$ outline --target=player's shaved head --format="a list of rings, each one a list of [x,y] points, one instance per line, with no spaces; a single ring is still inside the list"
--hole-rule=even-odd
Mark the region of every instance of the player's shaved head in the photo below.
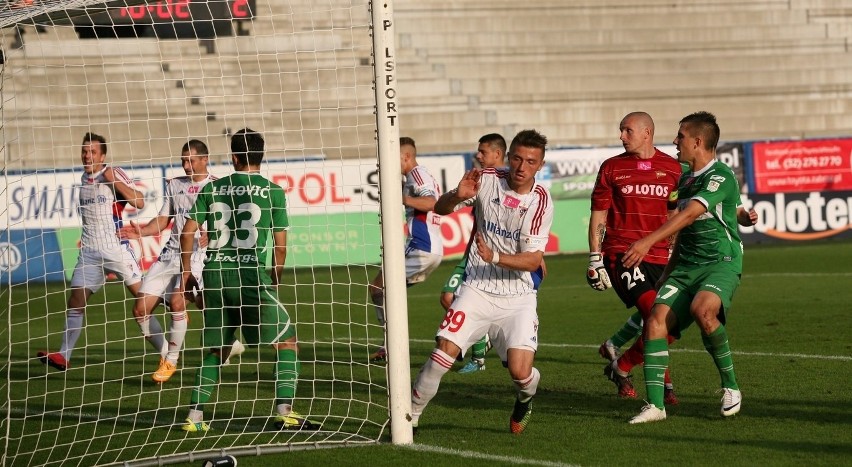
[[[637,127],[642,128],[647,128],[649,131],[651,136],[653,137],[655,128],[653,119],[648,113],[640,111],[628,113],[622,120],[622,125],[629,121],[636,125]]]

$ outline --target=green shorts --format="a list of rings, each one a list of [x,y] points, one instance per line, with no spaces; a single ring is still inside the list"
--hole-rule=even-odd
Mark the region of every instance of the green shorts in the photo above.
[[[692,300],[699,291],[708,291],[717,295],[721,300],[722,306],[719,312],[718,319],[724,324],[726,320],[726,313],[730,308],[733,296],[740,282],[740,273],[736,271],[727,263],[718,263],[702,267],[675,268],[657,293],[655,303],[665,304],[671,308],[677,319],[677,329],[671,333],[676,337],[680,337],[680,332],[689,327],[695,321],[690,311]]]
[[[467,262],[467,259],[465,258],[454,268],[453,272],[446,282],[442,289],[442,293],[455,293],[461,284],[462,283]]]
[[[267,270],[243,268],[242,269],[216,269],[203,271],[204,289],[204,329],[202,335],[202,347],[207,348],[217,348],[229,345],[234,340],[236,332],[239,329],[246,344],[273,344],[282,342],[296,335],[295,325],[291,321],[286,309],[278,300],[276,288],[272,284]]]

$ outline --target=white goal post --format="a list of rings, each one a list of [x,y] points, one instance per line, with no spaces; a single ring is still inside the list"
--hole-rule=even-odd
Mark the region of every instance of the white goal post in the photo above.
[[[4,166],[0,189],[0,399],[3,465],[157,465],[200,460],[219,455],[256,455],[293,450],[381,443],[411,444],[410,372],[401,196],[393,2],[365,0],[10,0],[0,3],[0,149]],[[72,274],[80,254],[81,206],[101,200],[81,200],[81,150],[84,134],[95,133],[106,138],[106,164],[123,170],[144,200],[144,206],[116,208],[113,215],[143,225],[159,215],[169,179],[184,175],[180,148],[193,138],[209,148],[209,172],[219,178],[232,172],[229,138],[242,127],[261,132],[267,145],[261,174],[285,188],[289,221],[286,274],[277,291],[299,336],[299,363],[293,409],[321,428],[314,430],[275,430],[276,354],[269,346],[248,345],[245,352],[220,368],[219,381],[203,413],[211,431],[190,434],[181,430],[206,350],[201,348],[202,311],[190,305],[188,330],[175,375],[160,385],[151,379],[162,355],[144,337],[133,311],[136,298],[113,273],[88,297],[79,338],[70,352],[65,346],[70,320],[67,313]],[[169,236],[168,229],[129,242],[143,272],[155,263]],[[367,286],[380,270],[384,274],[387,323],[378,324]],[[153,311],[168,341],[172,315],[162,304]],[[387,337],[388,365],[371,363],[369,357]],[[64,370],[39,352],[56,353],[63,344]]]

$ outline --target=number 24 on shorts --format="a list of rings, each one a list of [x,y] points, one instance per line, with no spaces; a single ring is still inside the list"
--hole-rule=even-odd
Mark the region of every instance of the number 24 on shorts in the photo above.
[[[464,323],[466,315],[465,312],[458,310],[454,310],[450,308],[445,315],[444,319],[439,327],[441,330],[446,329],[450,332],[457,332],[461,327]]]

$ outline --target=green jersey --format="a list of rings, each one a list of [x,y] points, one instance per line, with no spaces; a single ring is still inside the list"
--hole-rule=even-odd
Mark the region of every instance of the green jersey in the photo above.
[[[707,210],[690,225],[681,230],[678,236],[678,265],[686,265],[703,266],[723,262],[729,263],[735,272],[741,273],[743,249],[737,226],[737,209],[741,204],[739,186],[736,177],[729,167],[720,161],[715,161],[696,173],[684,173],[679,184],[678,195],[681,210],[692,200],[700,202]]]
[[[226,177],[211,181],[203,187],[187,217],[205,226],[209,241],[206,252],[205,269],[264,268],[271,249],[271,233],[285,230],[289,227],[284,189],[257,173],[237,172]]]

